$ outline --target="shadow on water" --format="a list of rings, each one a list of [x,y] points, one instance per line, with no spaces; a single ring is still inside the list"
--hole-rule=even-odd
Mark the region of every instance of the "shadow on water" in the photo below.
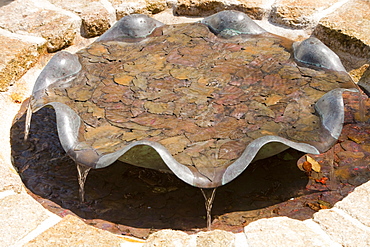
[[[118,161],[106,168],[90,171],[86,183],[86,203],[79,203],[78,193],[77,170],[73,161],[66,155],[59,142],[56,127],[54,109],[44,108],[33,115],[30,135],[28,141],[23,140],[25,115],[13,124],[11,131],[11,142],[14,164],[27,188],[34,194],[42,198],[41,202],[47,208],[61,215],[67,210],[87,220],[88,223],[117,233],[133,235],[139,237],[146,237],[150,231],[167,228],[179,229],[191,232],[206,227],[204,199],[199,189],[186,184],[173,175],[136,167]],[[285,152],[265,160],[256,162],[248,167],[245,172],[232,182],[217,189],[216,198],[213,206],[212,213],[214,219],[212,227],[237,232],[242,230],[244,226],[253,221],[262,217],[285,216],[301,220],[311,218],[316,209],[309,204],[322,200],[326,201],[332,204],[344,197],[351,190],[345,189],[331,194],[327,187],[321,184],[309,187],[310,183],[309,176],[297,168],[297,160],[304,154],[290,149]],[[141,232],[137,229],[146,229]]]

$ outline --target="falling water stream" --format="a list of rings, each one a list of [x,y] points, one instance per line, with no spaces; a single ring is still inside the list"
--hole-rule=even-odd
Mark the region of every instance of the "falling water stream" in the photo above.
[[[77,164],[78,177],[79,189],[79,196],[80,200],[82,203],[85,202],[85,185],[86,179],[91,168],[78,163]]]

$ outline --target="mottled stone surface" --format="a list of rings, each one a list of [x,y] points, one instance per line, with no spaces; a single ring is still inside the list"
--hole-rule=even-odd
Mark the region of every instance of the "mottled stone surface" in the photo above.
[[[268,6],[268,0],[254,0],[250,1],[244,0],[233,1],[217,0],[213,0],[209,1],[205,0],[178,0],[174,11],[177,15],[200,16],[208,16],[223,10],[236,10],[244,12],[248,14],[251,18],[260,20],[266,14]]]
[[[45,38],[47,41],[47,48],[49,52],[54,52],[72,44],[80,25],[80,19],[76,16],[70,15],[56,9],[48,9],[40,7],[30,0],[26,0],[22,1],[16,0],[0,8],[0,27],[15,33],[24,34],[29,34]]]
[[[341,201],[336,204],[336,206],[346,212],[351,216],[357,219],[365,225],[369,227],[370,227],[370,216],[369,218],[370,212],[370,183],[366,183],[354,189],[354,193],[349,194],[348,196]]]
[[[116,11],[117,20],[118,20],[127,15],[132,14],[148,14],[146,15],[156,14],[166,9],[167,7],[167,1],[165,0],[156,0],[152,1],[148,0],[109,0],[112,4]]]
[[[129,242],[124,238],[113,234],[107,231],[101,230],[94,227],[88,225],[81,220],[74,216],[66,215],[59,223],[52,227],[47,230],[28,243],[23,246],[27,247],[52,246],[91,246],[114,247],[125,246],[122,244]],[[135,242],[140,243],[140,240]]]
[[[310,247],[318,246],[316,247],[325,246],[332,246],[328,240],[323,238],[310,228],[303,222],[298,220],[294,220],[287,217],[277,217],[273,218],[267,219],[262,219],[251,223],[243,229],[247,237],[248,244],[251,246],[268,247],[273,246],[277,247],[292,246],[312,246]]]
[[[191,246],[190,240],[190,236],[187,234],[181,231],[169,230],[163,230],[150,235],[143,247],[170,247],[174,246],[179,247],[186,247]]]
[[[45,45],[46,41],[40,38],[28,37],[13,34],[0,28],[0,43],[2,44],[0,48],[0,91],[6,91],[10,85],[11,85],[22,76],[26,73],[29,68],[33,66],[36,62],[41,53],[45,52]]]
[[[313,34],[326,44],[332,49],[349,53],[354,56],[361,57],[366,59],[370,59],[370,1],[354,0],[353,1],[349,1],[340,8],[324,18],[321,19]]]
[[[196,246],[199,247],[235,247],[235,238],[233,234],[232,233],[220,230],[216,230],[212,231],[206,232],[201,232],[197,234],[196,241]]]
[[[318,223],[323,230],[335,241],[345,246],[352,247],[365,247],[370,246],[370,228],[353,219],[348,215],[340,211],[333,209],[329,209],[325,210],[322,210],[314,214],[314,221]]]
[[[94,37],[103,34],[106,30],[110,28],[111,24],[115,21],[115,13],[110,13],[99,0],[92,0],[76,1],[70,0],[66,1],[60,0],[51,0],[50,2],[57,6],[74,12],[79,15],[82,20],[82,29],[81,31],[83,36],[88,37]]]
[[[294,28],[302,28],[315,25],[315,19],[313,19],[312,15],[329,7],[340,0],[317,1],[303,0],[304,1],[296,0],[279,0],[274,3],[270,16],[270,20],[275,23]]]
[[[0,199],[0,233],[1,231],[0,240],[0,246],[10,246],[18,241],[24,237],[33,230],[41,223],[48,218],[45,210],[40,204],[35,201],[29,196],[25,194],[16,194],[14,195],[10,195],[4,198]]]

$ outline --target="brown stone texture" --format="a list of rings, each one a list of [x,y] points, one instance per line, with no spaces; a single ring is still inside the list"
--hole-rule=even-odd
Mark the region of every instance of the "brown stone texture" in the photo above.
[[[0,30],[0,43],[2,44],[0,50],[0,91],[6,91],[10,85],[11,85],[22,76],[26,73],[29,68],[33,66],[36,62],[41,53],[45,52],[45,42],[41,39],[33,40],[39,42],[32,42],[32,39],[28,39],[31,41],[22,41],[20,36],[13,35],[3,30]]]
[[[29,0],[20,1],[16,0],[7,5],[0,7],[0,27],[15,33],[24,34],[29,34],[45,38],[47,41],[47,48],[49,52],[54,52],[72,44],[73,41],[79,28],[79,20],[56,10],[42,8],[35,5],[35,3]]]
[[[294,28],[302,28],[314,25],[315,23],[311,16],[315,13],[322,10],[326,9],[334,4],[340,0],[317,1],[305,0],[277,0],[272,7],[272,10],[270,14],[270,20],[275,23]]]
[[[241,11],[246,13],[253,19],[259,20],[267,13],[266,7],[268,0],[254,0],[250,1],[244,0],[235,1],[217,0],[178,0],[174,11],[177,15],[200,16],[208,16],[223,10],[236,10]]]
[[[56,246],[85,246],[91,246],[112,247],[116,246],[118,247],[128,241],[124,238],[113,234],[107,231],[101,230],[94,227],[88,225],[81,220],[74,216],[67,215],[57,224],[44,232],[31,241],[23,246],[27,247]]]
[[[109,0],[112,4],[116,11],[116,15],[117,19],[118,20],[127,15],[134,14],[145,14],[149,15],[156,14],[166,9],[167,7],[167,1],[165,0],[153,0],[155,1],[147,0]]]
[[[106,30],[110,28],[110,24],[116,19],[113,19],[108,11],[99,0],[92,0],[76,1],[70,0],[66,1],[60,0],[51,0],[50,2],[57,6],[74,12],[79,15],[82,20],[82,35],[86,37],[94,37],[103,34]]]
[[[318,38],[335,51],[341,51],[361,58],[370,59],[370,2],[363,0],[353,0],[348,2],[334,12],[324,18],[322,18],[313,33]]]

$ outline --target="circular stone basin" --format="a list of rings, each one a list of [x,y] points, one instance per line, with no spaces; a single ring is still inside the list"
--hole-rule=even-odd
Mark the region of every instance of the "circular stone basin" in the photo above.
[[[77,214],[89,223],[116,233],[145,238],[150,232],[165,228],[179,229],[192,232],[205,228],[204,198],[196,187],[209,188],[219,187],[213,209],[213,227],[237,232],[250,222],[259,218],[285,215],[297,219],[309,219],[315,211],[330,207],[360,184],[369,180],[369,125],[357,120],[367,117],[366,107],[370,103],[366,97],[359,102],[360,94],[334,53],[314,38],[298,43],[270,34],[255,26],[249,30],[234,24],[222,15],[215,15],[195,24],[172,26],[163,26],[154,21],[156,27],[142,30],[113,28],[93,44],[75,55],[63,52],[55,56],[38,78],[31,98],[27,118],[21,111],[15,121],[11,132],[14,163],[27,187],[44,206],[62,216],[69,213]],[[75,161],[81,166],[98,169],[90,171],[86,184],[86,201],[82,203],[78,200],[78,183]],[[28,140],[23,140],[24,126],[30,127]],[[52,106],[55,110],[48,108],[41,108],[45,105]],[[308,156],[298,151],[313,153]],[[280,145],[264,145],[272,142]]]

